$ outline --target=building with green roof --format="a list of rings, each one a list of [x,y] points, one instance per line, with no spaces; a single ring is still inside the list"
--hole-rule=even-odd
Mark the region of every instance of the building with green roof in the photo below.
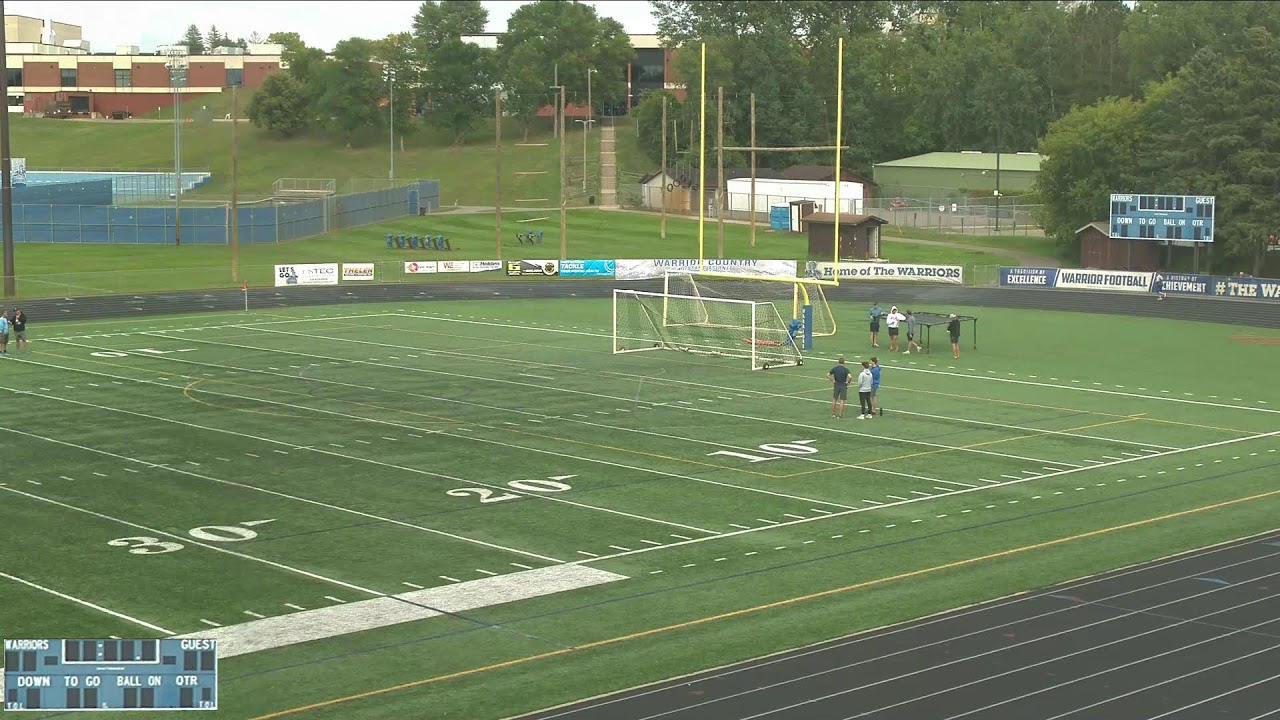
[[[879,197],[924,200],[969,197],[991,197],[997,188],[997,154],[972,151],[957,152],[934,152],[876,164],[873,168],[873,176]],[[999,153],[999,189],[1002,196],[1023,195],[1031,190],[1044,157],[1036,152]]]

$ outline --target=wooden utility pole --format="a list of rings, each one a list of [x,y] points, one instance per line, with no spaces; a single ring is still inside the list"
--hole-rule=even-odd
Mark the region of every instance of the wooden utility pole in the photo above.
[[[756,121],[755,96],[753,92],[750,96],[750,144],[753,149],[751,153],[751,184],[749,205],[750,221],[750,247],[756,247],[756,173],[757,157],[755,149],[756,145]]]
[[[231,208],[230,229],[231,269],[233,282],[240,280],[238,263],[238,103],[237,86],[231,86],[232,100],[231,125]]]
[[[559,155],[560,165],[560,260],[567,259],[567,228],[565,180],[566,164],[565,111],[565,88],[561,85],[559,101],[559,125],[560,151]]]
[[[494,90],[495,106],[495,236],[496,256],[498,260],[502,260],[502,196],[501,191],[502,187],[501,166],[502,133],[501,124],[502,113],[501,104],[501,91],[498,87]]]
[[[666,239],[667,209],[667,187],[668,183],[667,166],[667,137],[665,132],[667,125],[667,97],[664,93],[662,100],[662,130],[661,184],[661,238]]]
[[[717,216],[718,246],[718,258],[724,259],[724,217],[726,202],[724,171],[724,147],[723,86],[717,88],[717,150],[718,160]]]

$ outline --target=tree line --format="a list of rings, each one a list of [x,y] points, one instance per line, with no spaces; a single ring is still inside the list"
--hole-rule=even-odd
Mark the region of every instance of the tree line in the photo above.
[[[589,71],[598,70],[591,79],[593,104],[599,108],[608,97],[619,95],[625,88],[625,68],[633,53],[628,35],[618,21],[600,17],[592,6],[574,2],[540,0],[519,7],[493,49],[460,40],[461,35],[484,33],[489,13],[478,0],[425,0],[414,17],[412,27],[378,40],[353,38],[339,42],[330,55],[306,45],[296,32],[276,32],[266,40],[283,45],[288,70],[270,75],[254,95],[246,111],[253,124],[287,137],[313,128],[341,132],[349,146],[360,130],[394,124],[398,133],[411,132],[424,125],[447,131],[456,145],[494,113],[495,88],[502,87],[503,111],[529,133],[540,109],[553,101],[559,91],[551,88],[555,76],[571,101],[585,105]]]
[[[633,111],[643,152],[657,165],[664,131],[673,168],[693,170],[698,160],[688,150],[698,139],[700,45],[706,42],[707,148],[714,149],[718,124],[716,91],[723,86],[725,146],[750,145],[750,96],[755,95],[758,146],[832,145],[835,141],[837,40],[844,37],[843,119],[844,163],[868,176],[874,163],[935,151],[1038,151],[1046,155],[1031,202],[1043,203],[1043,227],[1058,240],[1065,257],[1077,252],[1075,229],[1107,217],[1111,192],[1198,194],[1218,196],[1215,264],[1221,267],[1260,267],[1263,243],[1280,221],[1280,65],[1280,3],[1092,0],[1083,2],[871,0],[856,3],[798,0],[781,3],[747,3],[730,0],[656,0],[651,3],[665,45],[678,49],[674,68],[688,87],[684,103],[667,94],[668,127],[661,124],[662,93],[651,93]],[[833,162],[829,153],[759,154],[761,167]],[[747,159],[726,152],[726,165],[743,165]]]

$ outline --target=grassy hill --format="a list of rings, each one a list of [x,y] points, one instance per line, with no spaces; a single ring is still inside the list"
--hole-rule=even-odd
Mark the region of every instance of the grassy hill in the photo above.
[[[76,121],[13,117],[12,122],[13,156],[26,158],[30,170],[84,169],[165,170],[174,167],[172,124],[152,121]],[[388,177],[389,153],[387,133],[368,132],[348,149],[340,138],[318,133],[283,139],[244,122],[239,125],[239,182],[242,199],[270,195],[273,182],[280,178],[336,178],[340,193],[355,179],[385,181]],[[448,147],[449,139],[421,125],[404,137],[404,151],[395,154],[395,174],[398,179],[440,179],[443,205],[493,205],[495,185],[493,127],[491,121],[468,136],[463,147]],[[519,146],[523,138],[512,122],[504,125],[502,159],[505,205],[511,205],[516,198],[550,198],[553,205],[559,199],[559,148],[549,131],[530,135],[529,143],[546,143],[536,147]],[[193,198],[220,199],[230,195],[231,122],[215,122],[203,125],[188,123],[183,126],[183,164],[186,169],[211,171],[214,181],[195,193]],[[567,133],[568,171],[566,175],[578,195],[581,190],[583,139],[581,130]],[[599,132],[588,135],[588,190],[598,189]],[[516,173],[543,172],[538,175]]]
[[[240,282],[230,274],[231,253],[228,246],[83,245],[19,243],[15,251],[20,296],[26,298],[91,294],[236,287]],[[239,248],[240,277],[256,287],[271,285],[275,264],[327,262],[386,262],[379,277],[398,274],[400,262],[433,259],[497,259],[494,214],[448,212],[363,227],[290,243],[247,245]],[[659,219],[649,214],[583,209],[568,213],[568,256],[585,259],[640,258],[697,258],[697,221],[669,218],[667,238],[660,238]],[[505,212],[502,233],[502,258],[550,259],[559,257],[559,220],[557,212]],[[957,248],[919,245],[885,240],[882,246],[886,257],[896,261],[963,265],[970,268],[980,265],[1018,264],[992,248]],[[759,232],[756,247],[749,246],[747,226],[731,224],[725,226],[726,257],[738,259],[802,259],[808,251],[805,237],[785,233]],[[449,236],[455,248],[451,253],[387,248],[384,242],[386,233]],[[515,234],[527,230],[544,231],[543,245],[520,245]],[[707,224],[705,241],[706,257],[715,257],[717,238],[715,224]],[[420,276],[419,281],[465,280],[467,276]]]

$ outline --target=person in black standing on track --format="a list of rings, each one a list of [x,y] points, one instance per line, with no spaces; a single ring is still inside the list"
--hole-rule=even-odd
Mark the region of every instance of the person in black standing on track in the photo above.
[[[954,359],[960,359],[960,321],[956,314],[952,313],[949,317],[948,329],[950,336]]]
[[[12,329],[14,334],[15,346],[15,351],[21,351],[24,347],[29,350],[29,342],[27,338],[26,329],[27,315],[20,309],[15,309],[12,324]]]

